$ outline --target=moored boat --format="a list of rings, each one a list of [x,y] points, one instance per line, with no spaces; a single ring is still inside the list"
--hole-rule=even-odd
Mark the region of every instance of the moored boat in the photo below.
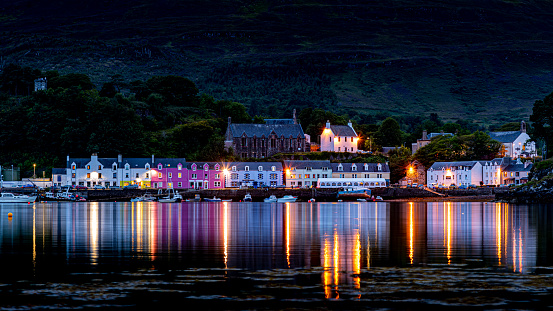
[[[264,201],[265,202],[271,203],[276,202],[277,202],[277,197],[275,195],[271,195],[269,198],[265,198]]]
[[[281,198],[279,198],[278,197],[277,202],[296,202],[297,199],[298,198],[291,195],[286,195]]]
[[[219,202],[223,201],[221,199],[214,196],[213,198],[205,198],[204,201],[209,202]]]
[[[343,190],[338,192],[338,197],[341,198],[349,198],[353,199],[360,198],[371,198],[371,190],[366,188],[347,188]]]
[[[1,194],[0,192],[0,203],[31,203],[35,201],[37,197],[38,196],[19,195],[11,193],[6,192],[2,192]]]
[[[246,202],[252,202],[252,198],[251,194],[247,193],[244,198],[243,201]]]

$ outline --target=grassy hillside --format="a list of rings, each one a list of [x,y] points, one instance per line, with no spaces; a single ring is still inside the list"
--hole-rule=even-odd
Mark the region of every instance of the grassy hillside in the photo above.
[[[153,75],[175,74],[187,77],[194,81],[201,91],[222,99],[228,99],[244,103],[251,113],[277,117],[289,117],[293,108],[320,107],[349,115],[362,123],[375,122],[387,115],[405,115],[437,113],[445,120],[469,119],[485,125],[520,120],[529,116],[534,101],[553,91],[553,5],[548,1],[348,1],[330,0],[308,1],[269,0],[263,1],[129,1],[95,1],[79,4],[73,1],[21,1],[4,4],[0,9],[0,64],[14,63],[46,70],[87,73],[98,88],[114,74],[122,74],[127,81],[145,80]]]

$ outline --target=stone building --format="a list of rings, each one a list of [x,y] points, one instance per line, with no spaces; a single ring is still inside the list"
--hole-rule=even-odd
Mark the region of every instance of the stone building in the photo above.
[[[306,144],[306,137],[300,124],[297,123],[294,112],[294,117],[292,122],[273,122],[266,124],[232,124],[230,116],[228,119],[228,125],[225,137],[225,148],[231,148],[238,157],[245,158],[264,158],[279,153],[308,152],[309,150]]]

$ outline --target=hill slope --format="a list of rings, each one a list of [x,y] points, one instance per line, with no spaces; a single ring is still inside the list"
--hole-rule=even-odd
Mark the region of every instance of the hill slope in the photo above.
[[[95,1],[79,4],[69,1],[20,0],[5,4],[0,10],[1,40],[0,63],[14,62],[44,70],[58,69],[61,73],[80,72],[88,74],[99,87],[114,74],[122,74],[127,81],[147,79],[153,75],[176,74],[192,79],[201,91],[222,99],[229,99],[244,103],[252,114],[263,114],[275,117],[289,117],[291,109],[312,106],[349,114],[360,122],[372,122],[386,115],[414,115],[435,112],[445,119],[466,118],[485,124],[518,121],[530,114],[534,101],[553,91],[553,8],[548,1],[386,1],[366,2],[342,0],[294,1],[280,0],[252,1],[129,1]]]

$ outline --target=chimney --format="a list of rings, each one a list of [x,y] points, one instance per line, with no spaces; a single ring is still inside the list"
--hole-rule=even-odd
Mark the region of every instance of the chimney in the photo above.
[[[70,168],[70,162],[69,164],[70,159],[69,155],[67,155],[66,162],[66,168]]]
[[[154,160],[155,161],[154,153],[153,155],[152,153],[151,161],[151,165],[154,166],[155,164]]]
[[[326,128],[330,129],[330,123],[328,119],[326,123]]]
[[[91,156],[91,160],[93,161],[97,161],[98,157],[98,154],[97,153],[93,153]]]
[[[522,133],[526,133],[526,125],[524,121],[521,121],[521,131]]]
[[[228,126],[230,129],[231,122],[231,118],[229,115],[228,120]]]
[[[422,134],[422,140],[427,140],[428,139],[427,132],[425,129]]]
[[[294,124],[297,124],[296,113],[296,109],[293,109],[293,120]]]
[[[118,163],[122,163],[122,154],[118,154]]]
[[[353,128],[351,120],[349,120],[348,125],[350,128]]]

